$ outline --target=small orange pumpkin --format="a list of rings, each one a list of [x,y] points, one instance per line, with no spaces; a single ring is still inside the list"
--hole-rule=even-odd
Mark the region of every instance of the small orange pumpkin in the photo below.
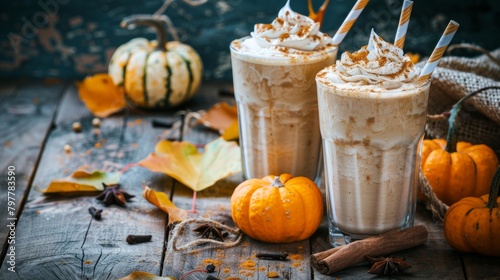
[[[323,201],[321,192],[315,183],[306,177],[294,177],[290,174],[283,174],[279,176],[270,175],[260,179],[250,179],[241,183],[235,190],[231,198],[231,209],[233,221],[243,232],[252,238],[260,241],[274,243],[285,243],[303,240],[311,236],[320,225],[323,215]]]
[[[450,245],[458,251],[467,252],[474,252],[489,256],[500,256],[500,240],[497,235],[500,231],[500,199],[499,195],[500,187],[500,167],[498,167],[490,189],[489,195],[485,195],[480,198],[474,197],[467,197],[454,204],[448,209],[444,219],[444,231],[445,237]]]
[[[465,197],[472,196],[478,197],[482,195],[487,194],[496,168],[499,163],[497,156],[492,149],[485,145],[473,145],[467,142],[458,142],[456,145],[456,152],[446,150],[446,141],[442,139],[435,139],[431,140],[424,140],[421,159],[421,169],[428,181],[437,197],[446,204],[450,205]]]
[[[424,140],[421,156],[421,169],[437,197],[447,205],[451,205],[464,197],[473,196],[477,197],[487,194],[496,169],[499,164],[499,161],[494,151],[486,145],[473,145],[467,142],[458,142],[456,130],[455,120],[463,104],[469,99],[481,92],[492,87],[487,87],[468,94],[457,102],[450,111],[448,120],[449,126],[446,141],[442,139]],[[446,112],[441,115],[445,116]]]

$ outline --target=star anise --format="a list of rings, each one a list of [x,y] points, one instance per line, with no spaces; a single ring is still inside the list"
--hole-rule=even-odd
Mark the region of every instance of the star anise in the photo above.
[[[217,241],[223,242],[225,237],[227,236],[227,232],[224,232],[217,227],[213,225],[207,224],[209,223],[205,223],[193,229],[193,231],[201,233],[201,234],[200,238],[216,240]]]
[[[381,257],[375,258],[367,256],[367,259],[372,263],[372,267],[368,272],[373,274],[384,275],[396,274],[400,273],[409,268],[411,268],[409,264],[405,262],[404,258],[396,257]]]
[[[120,186],[119,184],[109,185],[109,186],[104,183],[102,183],[104,187],[104,189],[101,194],[99,194],[96,198],[96,199],[101,201],[107,206],[114,204],[124,207],[126,206],[126,202],[128,201],[135,196],[128,193],[122,190],[120,190]]]

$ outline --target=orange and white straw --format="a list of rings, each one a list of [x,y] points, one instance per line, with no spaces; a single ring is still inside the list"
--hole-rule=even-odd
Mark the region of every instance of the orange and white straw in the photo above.
[[[418,78],[418,82],[423,82],[429,80],[433,72],[436,68],[440,60],[455,34],[458,29],[459,25],[456,21],[451,20],[445,30],[439,41],[421,72]]]
[[[405,0],[403,4],[398,26],[394,43],[394,45],[402,49],[404,45],[410,17],[413,5],[413,1],[407,0]]]
[[[346,35],[351,28],[367,4],[368,4],[369,0],[358,0],[355,4],[346,18],[332,39],[332,44],[335,45],[340,45]]]

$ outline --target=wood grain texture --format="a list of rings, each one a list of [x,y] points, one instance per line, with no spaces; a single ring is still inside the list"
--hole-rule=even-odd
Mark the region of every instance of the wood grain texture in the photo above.
[[[492,257],[484,256],[477,254],[467,254],[463,253],[462,256],[463,264],[465,272],[466,279],[472,280],[487,279],[500,279],[500,257]]]
[[[0,90],[0,132],[0,174],[2,189],[0,196],[1,205],[0,210],[0,221],[7,221],[7,217],[19,217],[23,200],[29,183],[33,179],[33,174],[46,138],[52,124],[65,83],[61,82],[49,85],[45,85],[43,81],[33,81],[29,83],[11,82],[2,83]],[[9,196],[14,198],[16,212],[13,216],[8,213],[7,202],[8,197],[7,186],[7,169],[10,165],[15,168],[15,191]],[[3,249],[0,258],[2,261],[6,252],[6,238],[9,233],[7,226],[1,226],[0,231],[0,243]]]
[[[104,209],[102,221],[92,220],[87,207],[105,208],[91,195],[61,195],[45,196],[35,191],[31,192],[17,230],[18,241],[16,265],[19,279],[114,279],[125,276],[135,270],[141,270],[159,274],[164,242],[166,214],[144,200],[141,195],[143,181],[158,190],[170,192],[171,181],[165,176],[137,168],[132,168],[121,177],[122,188],[136,196],[127,208],[112,206]],[[71,129],[72,116],[59,115],[61,121],[49,138],[33,184],[45,188],[52,179],[64,177],[81,165],[87,165],[91,169],[115,170],[121,168],[124,164],[137,161],[147,156],[153,149],[163,131],[154,129],[148,119],[115,117],[104,120],[101,127],[98,131],[90,125],[91,115],[80,114],[83,129],[82,133],[74,133]],[[127,234],[153,234],[152,242],[134,245],[128,245],[125,241]],[[62,150],[65,144],[71,145],[73,151],[68,155]],[[95,145],[101,142],[102,148]],[[77,109],[65,111],[70,113]],[[3,266],[2,273],[6,272]],[[77,93],[73,91],[68,94]]]
[[[412,267],[403,274],[397,275],[397,279],[410,279],[414,278],[437,279],[465,279],[463,275],[461,264],[460,255],[449,246],[444,238],[442,225],[433,221],[430,213],[422,207],[418,207],[418,213],[416,217],[415,224],[417,225],[421,224],[426,226],[428,233],[428,241],[423,245],[393,254],[396,257],[403,257]],[[371,266],[368,262],[364,262],[331,275],[323,275],[314,269],[314,279],[330,279],[333,277],[343,279],[373,279],[375,275],[367,273]],[[328,228],[326,216],[322,224],[311,240],[312,252],[317,253],[331,248],[328,239]]]
[[[283,279],[372,279],[377,276],[366,273],[371,265],[364,263],[331,275],[321,275],[309,265],[309,256],[313,253],[329,249],[326,218],[310,240],[286,244],[267,244],[245,237],[238,246],[224,249],[205,245],[183,251],[165,251],[165,245],[170,245],[172,240],[166,228],[166,214],[144,200],[141,196],[143,182],[153,189],[166,192],[180,208],[191,209],[193,191],[165,175],[134,167],[122,174],[121,182],[123,189],[137,196],[125,207],[111,206],[106,208],[95,199],[95,193],[86,195],[59,195],[45,196],[31,189],[16,232],[16,273],[8,272],[4,261],[0,270],[0,279],[117,279],[136,271],[145,271],[158,275],[180,277],[189,270],[205,268],[209,260],[217,260],[215,276],[221,279],[236,277],[243,279],[268,279],[268,272],[275,272]],[[91,126],[92,116],[78,99],[76,89],[71,84],[65,91],[64,98],[60,98],[65,84],[44,85],[40,82],[20,85],[1,83],[0,91],[0,129],[9,133],[0,134],[0,144],[9,141],[7,149],[0,145],[0,167],[4,169],[11,164],[22,167],[18,185],[23,187],[22,195],[31,181],[42,189],[53,179],[66,176],[79,166],[85,165],[110,171],[119,169],[128,163],[136,162],[152,152],[157,141],[167,136],[167,130],[152,128],[151,120],[173,121],[176,110],[196,110],[207,109],[218,101],[234,102],[234,98],[219,95],[219,89],[230,88],[228,84],[206,84],[195,98],[186,105],[169,112],[143,112],[135,109],[128,115],[121,113],[102,121],[102,127],[97,130]],[[500,276],[499,259],[471,254],[459,254],[448,245],[444,237],[442,226],[434,221],[428,211],[419,206],[415,224],[425,224],[429,233],[429,240],[422,246],[398,252],[395,256],[404,257],[412,267],[404,274],[389,278],[394,279],[424,278],[429,279],[486,279]],[[230,214],[229,201],[235,187],[243,180],[239,173],[197,194],[197,213],[190,217],[201,216],[224,222],[229,226],[234,226]],[[203,126],[194,126],[184,138],[195,144],[205,144],[219,136]],[[255,254],[259,252],[284,252],[290,253],[290,260],[285,262],[256,259]],[[127,234],[152,234],[152,242],[129,246],[125,241]],[[87,211],[90,206],[104,209],[102,221],[93,220]],[[6,104],[18,104],[10,100],[22,100],[20,107],[35,108],[34,112],[27,114],[28,110],[8,111]],[[83,128],[82,133],[75,133],[70,129],[73,121],[81,121]],[[205,279],[207,275],[198,271],[186,279]],[[63,151],[64,144],[71,145],[72,151],[69,155]],[[196,233],[188,232],[184,241],[197,237]],[[255,262],[253,266],[244,266],[244,262],[249,260]],[[36,167],[36,163],[42,146],[44,151]],[[33,106],[27,101],[38,97]],[[62,101],[55,117],[58,100]],[[4,191],[0,196],[0,201],[5,201]],[[55,128],[50,131],[51,123],[55,123]],[[4,117],[14,112],[14,116]],[[1,240],[5,240],[6,230]]]
[[[245,236],[238,246],[227,248],[207,245],[197,246],[181,251],[167,251],[163,272],[163,276],[172,276],[179,278],[184,274],[194,269],[204,269],[207,264],[213,260],[217,266],[215,276],[221,279],[232,277],[239,277],[243,279],[267,279],[270,272],[275,272],[283,279],[309,279],[311,275],[308,257],[310,253],[308,240],[286,244],[270,244],[257,241]],[[229,178],[221,180],[211,187],[203,191],[197,193],[197,199],[196,208],[199,214],[192,214],[191,217],[203,216],[221,222],[234,227],[231,217],[230,206],[230,198],[235,187],[242,182],[242,177],[239,173]],[[173,202],[179,207],[190,210],[193,192],[188,188],[177,182],[175,188]],[[206,143],[216,138],[217,134],[194,130],[188,134],[186,139],[195,143]],[[289,252],[289,260],[284,262],[278,261],[257,259],[255,254],[260,252],[265,253]],[[195,279],[204,279],[204,274],[198,273]],[[245,261],[249,261],[252,265],[245,265]],[[195,239],[196,234],[193,239],[179,245],[185,244]],[[170,235],[169,244],[172,240]]]

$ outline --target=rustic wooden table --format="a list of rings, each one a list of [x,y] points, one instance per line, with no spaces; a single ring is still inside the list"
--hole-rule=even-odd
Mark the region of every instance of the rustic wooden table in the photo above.
[[[173,276],[178,279],[188,271],[205,267],[207,260],[215,260],[217,267],[214,276],[221,279],[268,279],[268,272],[277,272],[282,279],[369,279],[378,277],[367,273],[370,265],[363,263],[330,276],[322,275],[310,266],[309,255],[328,249],[326,221],[309,240],[287,244],[264,244],[245,237],[240,245],[226,249],[215,248],[176,252],[167,249],[170,229],[166,227],[167,215],[141,197],[143,181],[153,189],[167,192],[178,207],[187,209],[191,207],[192,191],[170,177],[140,168],[131,168],[121,178],[122,188],[136,196],[126,208],[112,206],[105,208],[95,199],[95,195],[66,195],[46,196],[34,190],[33,186],[45,187],[54,178],[64,177],[79,166],[87,165],[92,168],[117,169],[146,157],[154,148],[155,143],[165,136],[165,130],[152,127],[151,120],[173,121],[175,114],[145,113],[123,114],[104,119],[100,130],[102,138],[96,139],[91,128],[92,116],[79,100],[73,82],[20,80],[0,82],[0,169],[1,187],[0,198],[0,238],[2,245],[0,279],[118,279],[136,271],[145,271],[161,276]],[[395,254],[405,258],[412,267],[403,274],[393,277],[399,279],[420,278],[443,279],[500,279],[500,258],[485,257],[475,254],[460,254],[447,245],[440,223],[435,222],[425,209],[419,207],[416,224],[425,224],[429,232],[427,244]],[[197,209],[200,215],[231,224],[229,200],[234,188],[241,180],[241,175],[235,175],[198,194]],[[229,88],[229,84],[205,84],[195,99],[187,105],[190,110],[206,109],[220,101],[235,102],[232,97],[218,94],[221,88]],[[7,185],[8,166],[15,166],[15,220],[9,220]],[[204,144],[217,137],[216,133],[202,127],[195,127],[183,138],[197,144]],[[293,257],[287,262],[256,259],[255,252],[288,252]],[[133,245],[126,244],[125,239],[128,234],[152,234],[152,242]],[[93,220],[86,209],[92,206],[104,208],[103,219],[99,221]],[[83,124],[82,133],[74,133],[70,127],[75,120]],[[190,274],[186,279],[206,279],[207,273]],[[71,144],[73,151],[70,155],[63,151],[64,144]],[[257,263],[254,267],[241,265],[249,259]],[[15,263],[7,263],[13,257],[11,247],[15,245]],[[17,222],[15,231],[10,231],[8,225],[13,221]],[[105,144],[101,147],[94,146],[98,140]],[[8,271],[15,264],[15,272]]]

